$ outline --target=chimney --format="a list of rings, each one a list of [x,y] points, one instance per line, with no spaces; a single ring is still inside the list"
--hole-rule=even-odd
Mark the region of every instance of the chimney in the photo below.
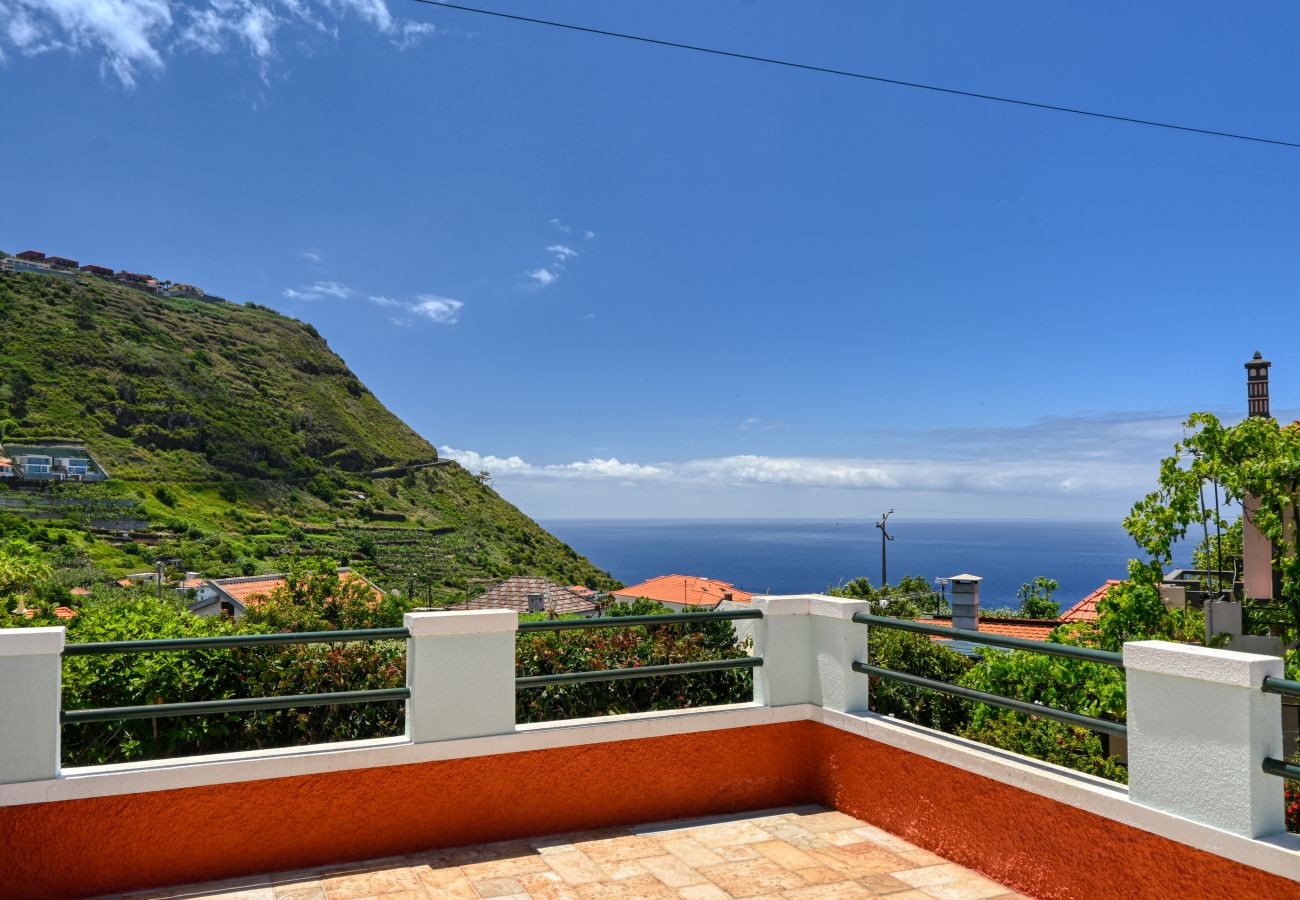
[[[1245,364],[1247,374],[1248,414],[1252,417],[1270,417],[1269,384],[1269,370],[1271,362],[1263,360],[1260,352],[1256,351],[1252,359]]]
[[[1258,499],[1248,494],[1243,500],[1243,585],[1246,598],[1258,600],[1273,599],[1272,544],[1254,525],[1254,518],[1259,506]],[[1245,364],[1247,375],[1248,412],[1251,417],[1270,417],[1269,382],[1269,370],[1271,363],[1262,359],[1261,353],[1256,351],[1252,359]]]
[[[544,595],[541,593],[532,593],[527,595],[527,604],[528,614],[541,613],[545,611],[544,602]]]
[[[950,579],[952,602],[951,600],[953,628],[978,630],[979,612],[979,585],[981,577],[968,574],[955,575]]]

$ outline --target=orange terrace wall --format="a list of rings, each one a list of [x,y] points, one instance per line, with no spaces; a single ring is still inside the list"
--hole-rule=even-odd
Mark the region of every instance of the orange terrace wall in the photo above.
[[[843,810],[1024,892],[1043,897],[1188,897],[1207,896],[1296,897],[1299,892],[1292,882],[1019,789],[825,725],[802,721],[377,768],[0,808],[0,896],[7,898],[63,898],[193,882],[608,825],[640,823],[817,802]]]

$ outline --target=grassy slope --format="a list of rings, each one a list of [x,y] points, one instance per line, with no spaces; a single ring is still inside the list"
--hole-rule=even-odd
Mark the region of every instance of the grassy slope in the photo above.
[[[524,572],[609,587],[609,578],[454,463],[438,463],[435,449],[383,406],[310,326],[261,307],[160,298],[89,276],[69,279],[0,273],[0,419],[11,418],[7,439],[72,438],[83,440],[115,479],[106,485],[60,487],[65,497],[112,496],[135,499],[160,542],[155,549],[209,575],[276,569],[288,554],[321,551],[349,561],[396,587],[422,582],[435,599],[462,596],[477,580]],[[70,522],[51,523],[51,539],[67,540],[113,571],[145,569],[149,556],[103,542],[78,526],[76,510]]]

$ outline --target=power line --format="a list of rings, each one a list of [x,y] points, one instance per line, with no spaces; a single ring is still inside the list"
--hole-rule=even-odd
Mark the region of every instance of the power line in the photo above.
[[[660,39],[644,36],[466,6],[437,0],[411,0],[430,6],[606,37],[760,63],[967,98],[1064,113],[1129,124],[1159,128],[1175,131],[1271,145],[1292,149],[1300,149],[1300,143],[1271,138],[1126,116],[1042,102],[1033,101],[875,75],[799,62]]]

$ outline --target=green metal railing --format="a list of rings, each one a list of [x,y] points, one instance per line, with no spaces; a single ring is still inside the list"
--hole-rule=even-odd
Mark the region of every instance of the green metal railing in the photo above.
[[[61,711],[61,721],[66,724],[77,724],[175,716],[201,715],[270,710],[313,706],[355,704],[407,700],[412,695],[408,687],[384,689],[171,703]],[[207,649],[230,649],[267,646],[404,640],[410,637],[409,629],[395,628],[221,636],[71,644],[64,647],[65,656],[122,655],[150,652],[171,652]]]
[[[1127,724],[1031,702],[1011,698],[937,680],[862,663],[854,662],[851,669],[859,673],[947,694],[968,700],[1002,707],[1121,737],[1127,737]],[[857,612],[851,619],[858,623],[944,637],[961,639],[988,645],[1123,667],[1122,653],[987,634],[983,632],[938,626],[920,622]]]
[[[918,621],[861,613],[853,615],[854,622],[898,629],[935,636],[960,639],[985,645],[1063,657],[1084,661],[1105,664],[1123,668],[1123,653],[992,634],[961,628],[940,626]]]
[[[516,677],[516,690],[560,685],[690,674],[744,668],[753,669],[763,665],[763,657],[749,656],[742,658],[642,666],[627,668]],[[764,616],[759,608],[691,613],[544,620],[519,622],[519,632],[565,631],[697,623],[702,622],[760,619]]]
[[[1300,698],[1300,681],[1286,679],[1269,676],[1264,679],[1262,690],[1266,693],[1278,694],[1284,696]],[[1284,778],[1300,780],[1300,766],[1280,759],[1270,757],[1263,760],[1262,767],[1264,772]]]

